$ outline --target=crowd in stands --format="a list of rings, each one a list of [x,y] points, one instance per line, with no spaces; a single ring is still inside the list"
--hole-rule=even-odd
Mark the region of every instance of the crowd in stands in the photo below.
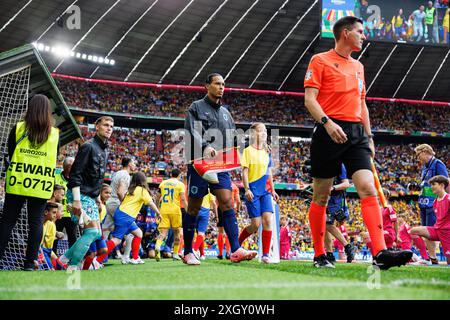
[[[125,86],[55,78],[65,100],[68,105],[84,109],[125,113],[131,113],[150,116],[185,117],[186,110],[192,101],[202,98],[206,93],[199,91],[165,90],[153,89],[145,87],[129,87]],[[313,121],[304,105],[304,98],[284,95],[255,94],[239,92],[227,92],[222,100],[222,104],[227,105],[236,122],[250,122],[257,121],[282,125],[298,125],[313,126]],[[400,103],[389,103],[377,101],[367,101],[373,129],[416,131],[449,132],[449,114],[448,107],[415,105]]]
[[[137,161],[141,170],[149,176],[158,176],[166,179],[174,165],[174,150],[177,140],[172,131],[163,130],[159,132],[153,129],[142,129],[116,128],[109,143],[110,153],[107,169],[107,175],[119,170],[120,162],[123,157],[132,155]],[[416,144],[393,145],[389,144],[377,144],[376,149],[376,157],[380,179],[382,184],[403,195],[408,189],[420,184],[420,166],[413,150]],[[274,149],[280,157],[274,157],[275,166],[274,173],[275,182],[304,184],[310,181],[307,169],[307,161],[309,157],[309,141],[304,139],[295,141],[291,138],[281,137]],[[433,149],[437,151],[436,157],[445,161],[447,166],[450,166],[450,160],[447,155],[450,154],[450,145],[433,145]],[[67,156],[74,156],[77,150],[77,146],[80,142],[76,141],[61,148],[59,156],[60,162]],[[86,140],[93,136],[94,131],[86,126],[81,126],[82,134]],[[241,180],[240,171],[233,172],[233,179]],[[156,139],[161,139],[161,148],[157,150]]]

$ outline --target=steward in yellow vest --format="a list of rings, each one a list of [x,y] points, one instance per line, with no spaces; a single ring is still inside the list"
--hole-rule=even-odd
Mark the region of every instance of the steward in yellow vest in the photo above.
[[[52,195],[55,182],[55,171],[59,139],[59,130],[53,127],[54,122],[51,103],[47,96],[40,94],[36,94],[30,99],[23,121],[19,122],[10,130],[8,138],[8,153],[6,170],[5,193],[3,210],[0,221],[0,257],[3,267],[11,269],[17,269],[21,268],[26,271],[35,271],[36,262],[43,231],[43,223],[44,211],[47,201]],[[25,256],[23,256],[24,246],[16,240],[11,238],[12,231],[18,220],[24,216],[20,214],[26,202],[26,218],[27,226],[22,225],[18,232],[27,239]],[[10,239],[12,243],[8,255],[4,257],[6,248]],[[14,260],[9,256],[14,255]],[[22,261],[24,261],[23,265],[19,265]]]
[[[55,172],[59,134],[59,130],[52,127],[50,134],[46,142],[39,146],[33,146],[28,137],[28,132],[25,132],[25,122],[18,122],[16,129],[16,147],[8,167],[6,174],[6,192],[12,194],[30,196],[45,199],[50,199],[52,195],[55,182]]]

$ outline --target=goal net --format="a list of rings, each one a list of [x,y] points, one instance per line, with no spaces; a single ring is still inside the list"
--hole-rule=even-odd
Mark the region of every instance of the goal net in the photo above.
[[[10,130],[21,118],[24,114],[27,108],[31,66],[29,65],[19,69],[0,75],[0,172],[0,220],[3,214],[3,209],[5,194],[5,177],[7,166],[6,160],[7,148],[7,142]],[[2,260],[0,260],[0,269],[13,270],[22,268],[24,262],[28,232],[27,209],[25,205],[20,214],[20,216],[14,228]]]

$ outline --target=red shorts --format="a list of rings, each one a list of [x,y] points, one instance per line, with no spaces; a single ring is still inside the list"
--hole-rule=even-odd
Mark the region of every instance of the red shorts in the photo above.
[[[430,236],[429,240],[434,241],[440,241],[442,245],[442,249],[444,253],[444,255],[448,258],[450,258],[450,229],[438,229],[434,227],[427,227],[428,232]]]
[[[401,250],[411,250],[412,246],[412,241],[405,241],[405,240],[401,242],[400,245]]]
[[[283,243],[281,244],[280,245],[280,258],[288,260],[289,259],[290,243],[285,244]]]
[[[335,239],[333,244],[335,248],[337,248],[339,253],[344,253],[344,247],[339,240]]]
[[[396,231],[389,229],[391,230],[385,230],[389,232],[387,233],[385,233],[384,236],[385,241],[387,249],[388,248],[393,248],[393,245],[396,239],[395,232]]]

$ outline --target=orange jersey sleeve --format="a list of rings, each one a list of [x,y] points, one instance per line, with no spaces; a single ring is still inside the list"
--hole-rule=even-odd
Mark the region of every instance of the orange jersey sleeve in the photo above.
[[[320,58],[316,55],[312,57],[307,70],[304,81],[304,86],[305,88],[310,87],[316,88],[320,90],[322,86],[322,75],[324,67],[324,65]]]

